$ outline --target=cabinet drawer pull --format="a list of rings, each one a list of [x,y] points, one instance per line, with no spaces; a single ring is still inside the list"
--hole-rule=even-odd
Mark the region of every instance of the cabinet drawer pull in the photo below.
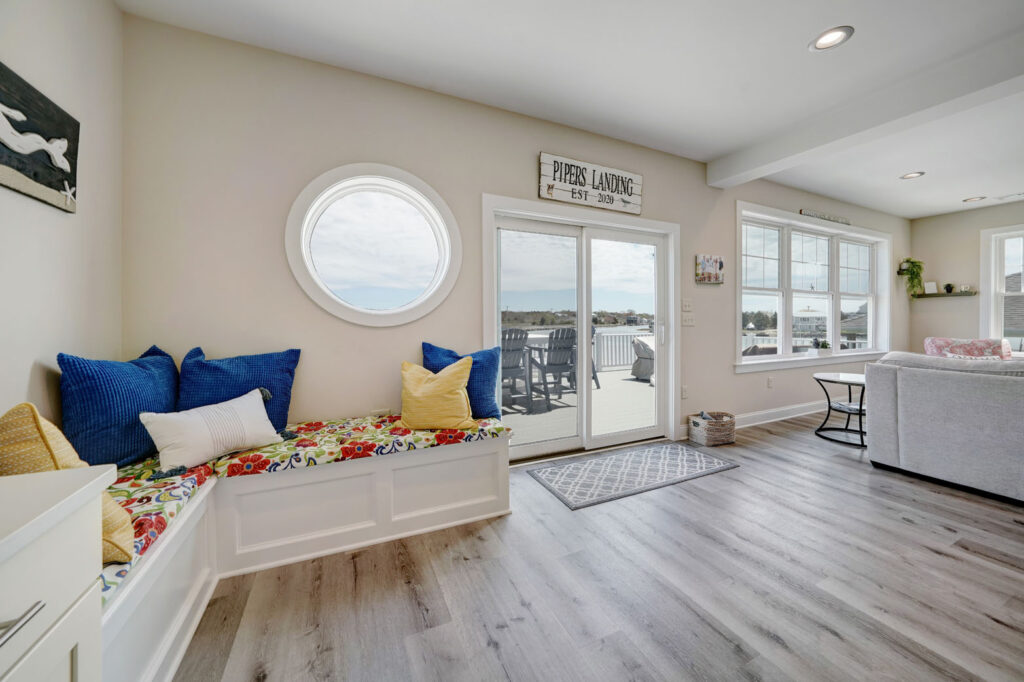
[[[38,601],[18,618],[10,621],[0,622],[0,628],[4,628],[3,632],[0,636],[0,647],[7,643],[12,637],[44,608],[45,602]]]

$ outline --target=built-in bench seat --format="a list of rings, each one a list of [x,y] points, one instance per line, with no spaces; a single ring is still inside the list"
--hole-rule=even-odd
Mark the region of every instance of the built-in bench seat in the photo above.
[[[300,423],[287,427],[298,436],[271,446],[230,455],[174,476],[152,479],[160,466],[157,457],[121,469],[110,493],[131,513],[136,534],[133,563],[107,566],[100,577],[104,589],[103,642],[104,680],[169,680],[173,675],[218,579],[508,513],[508,428],[496,419],[480,420],[476,429],[428,431],[405,429],[396,415]],[[342,461],[345,466],[321,466]]]
[[[154,457],[141,462],[122,467],[118,471],[118,478],[108,491],[115,500],[130,513],[135,534],[132,561],[128,563],[107,565],[103,570],[101,576],[103,603],[107,602],[119,585],[124,581],[132,567],[137,565],[150,548],[181,514],[183,509],[199,488],[210,480],[213,475],[213,468],[207,463],[188,470],[183,475],[152,479],[160,468],[159,459]]]
[[[215,476],[221,478],[278,472],[338,462],[495,438],[508,433],[508,428],[498,419],[480,420],[478,429],[427,431],[406,429],[399,424],[400,416],[385,416],[306,422],[290,426],[289,430],[299,436],[277,444],[230,455],[190,469],[181,475],[152,479],[160,470],[159,458],[155,457],[118,469],[118,480],[107,491],[131,514],[135,535],[133,557],[131,563],[106,565],[100,577],[104,604],[156,540],[170,527],[199,487]]]

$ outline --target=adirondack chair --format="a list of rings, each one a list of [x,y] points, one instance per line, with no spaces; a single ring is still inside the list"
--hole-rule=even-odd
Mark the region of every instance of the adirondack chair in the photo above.
[[[572,328],[560,328],[549,332],[547,348],[535,348],[538,352],[535,357],[531,355],[531,364],[539,371],[541,384],[547,406],[550,410],[550,397],[552,385],[556,389],[558,398],[562,397],[563,391],[570,390],[576,392],[576,330]],[[563,383],[563,377],[569,382],[567,388]]]
[[[527,330],[517,328],[504,328],[501,335],[501,379],[503,388],[509,388],[508,394],[502,391],[503,405],[512,402],[517,398],[526,395],[526,388],[521,392],[516,391],[516,381],[521,379],[528,388],[529,384],[527,374],[529,365],[527,359],[528,353],[526,347],[528,336]],[[531,410],[532,401],[528,395],[527,411]]]

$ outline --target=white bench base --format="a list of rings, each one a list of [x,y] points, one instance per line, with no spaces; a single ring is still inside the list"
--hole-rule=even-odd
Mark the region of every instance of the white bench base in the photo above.
[[[221,577],[246,573],[508,513],[509,509],[508,438],[497,438],[268,474],[222,478],[216,491],[218,570]]]
[[[201,486],[194,497],[183,509],[182,516],[153,545],[118,587],[104,608],[102,624],[102,664],[104,681],[155,680],[170,680],[185,652],[218,579],[215,567],[213,510],[214,492],[218,481],[214,479]]]
[[[508,436],[268,474],[215,479],[206,483],[183,509],[181,518],[161,536],[108,601],[103,614],[103,678],[106,682],[171,680],[219,579],[510,513]]]

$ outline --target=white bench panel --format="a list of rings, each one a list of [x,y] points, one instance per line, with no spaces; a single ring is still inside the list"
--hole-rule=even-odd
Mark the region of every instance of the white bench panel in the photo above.
[[[237,548],[241,551],[252,551],[277,543],[331,533],[363,529],[376,525],[377,519],[373,489],[374,473],[368,473],[339,477],[326,477],[321,465],[296,472],[304,475],[297,476],[280,473],[261,475],[269,479],[266,483],[288,483],[288,485],[239,493],[235,496],[238,512],[236,531]],[[344,520],[344,524],[339,526],[339,520]]]
[[[500,480],[496,468],[502,465],[490,452],[440,461],[425,460],[398,467],[392,473],[394,490],[392,520],[401,520],[421,515],[454,510],[462,507],[498,501],[500,494]]]
[[[220,479],[216,495],[218,564],[221,577],[277,566],[508,513],[508,438],[498,438],[271,473]]]

